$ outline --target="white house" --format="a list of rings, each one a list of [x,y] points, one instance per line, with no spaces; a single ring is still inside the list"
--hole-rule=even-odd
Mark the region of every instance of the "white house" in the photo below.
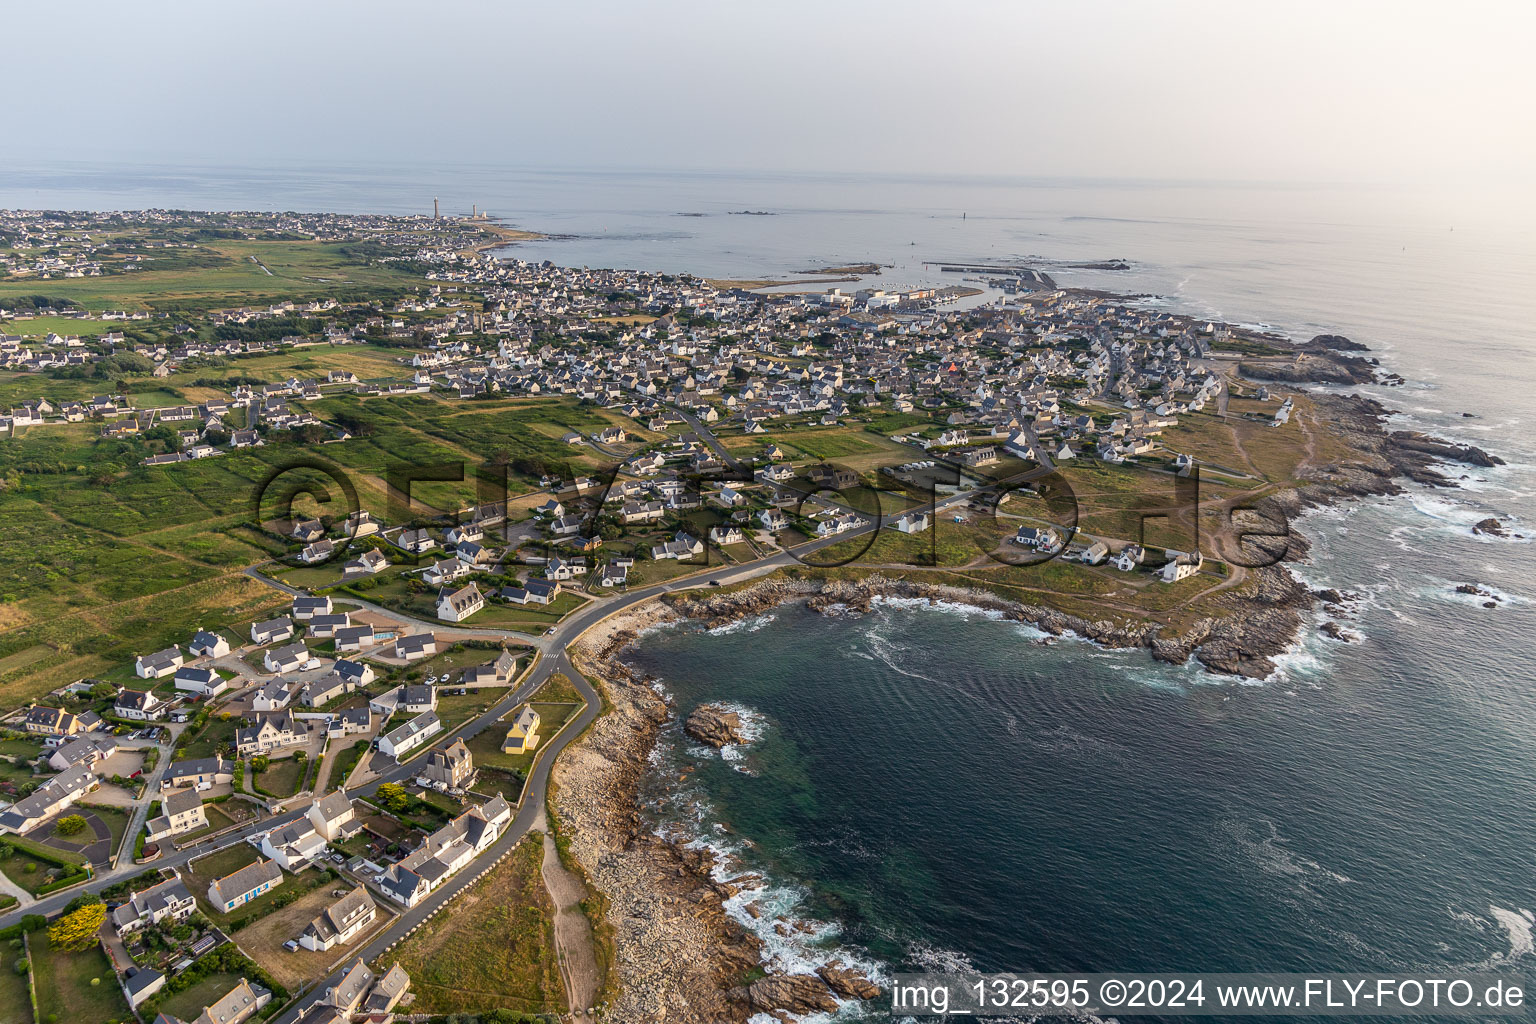
[[[139,655],[135,661],[135,674],[141,678],[160,678],[172,674],[184,664],[184,657],[178,645],[149,655]]]
[[[378,748],[380,752],[399,760],[406,754],[420,746],[442,730],[441,722],[435,712],[429,711],[421,714],[383,736],[378,741]]]
[[[204,667],[183,667],[176,672],[173,684],[177,690],[208,699],[226,691],[228,684],[214,669]]]
[[[220,634],[208,631],[200,631],[194,635],[189,645],[189,651],[194,656],[221,657],[226,655],[231,651],[227,639]]]
[[[484,597],[475,583],[470,583],[456,590],[443,589],[438,595],[436,610],[437,617],[446,621],[455,622],[463,621],[483,609],[485,605]]]

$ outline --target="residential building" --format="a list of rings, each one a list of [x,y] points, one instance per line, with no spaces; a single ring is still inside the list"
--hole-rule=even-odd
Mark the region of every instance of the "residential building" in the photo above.
[[[174,685],[176,689],[204,699],[209,699],[222,693],[228,688],[228,684],[218,672],[208,667],[199,667],[185,666],[177,670],[174,679]]]
[[[382,753],[400,760],[404,755],[420,746],[442,730],[441,722],[434,711],[426,711],[378,739],[378,750]]]
[[[471,583],[456,590],[441,590],[437,598],[436,611],[437,617],[446,621],[458,622],[468,618],[483,609],[485,604],[483,596],[475,583]]]
[[[312,656],[305,645],[301,641],[266,652],[263,663],[267,671],[274,673],[303,671],[309,666]]]
[[[65,771],[0,813],[0,830],[20,834],[25,833],[43,823],[46,819],[75,804],[98,785],[97,777],[89,766],[81,765]]]
[[[146,823],[148,841],[157,842],[167,837],[207,827],[208,823],[202,799],[197,790],[189,788],[173,791],[162,800],[161,814]]]
[[[261,754],[268,754],[306,743],[308,739],[308,730],[286,711],[262,717],[256,725],[238,729],[236,733],[236,749],[240,757],[246,758]]]
[[[259,713],[264,713],[282,710],[288,707],[299,686],[296,682],[282,679],[274,679],[262,685],[251,697],[252,711]]]
[[[466,787],[474,773],[473,758],[462,738],[453,740],[446,748],[433,749],[426,755],[419,777],[432,787],[446,790]]]
[[[512,818],[511,808],[503,796],[499,794],[484,804],[471,808],[428,837],[417,849],[389,868],[378,880],[378,884],[390,898],[408,907],[415,906],[454,873],[470,862],[476,854],[493,844]]]
[[[151,691],[140,691],[125,688],[118,693],[113,706],[113,714],[121,718],[139,721],[146,721],[159,717],[168,704]]]
[[[84,730],[84,724],[79,716],[55,707],[33,705],[22,718],[22,729],[27,732],[52,737],[65,737],[72,736]]]
[[[167,768],[161,782],[162,791],[185,787],[191,787],[201,792],[210,789],[214,786],[231,783],[233,778],[233,762],[217,757],[175,761]]]
[[[259,858],[253,862],[210,884],[207,895],[210,903],[227,913],[283,883],[284,877],[280,868],[271,860]]]
[[[419,633],[404,636],[397,638],[394,645],[394,656],[402,660],[409,661],[421,660],[438,652],[435,636],[430,633]]]
[[[342,841],[361,830],[362,824],[356,816],[354,806],[343,788],[332,792],[314,801],[306,812],[307,819],[319,834],[328,842]]]
[[[251,984],[247,979],[241,978],[231,990],[219,999],[207,1006],[200,1015],[191,1022],[183,1021],[173,1015],[161,1012],[153,1024],[243,1024],[271,1000],[271,993],[263,987]]]
[[[352,890],[326,908],[308,924],[296,941],[305,948],[316,951],[326,951],[335,946],[347,944],[360,934],[377,918],[378,908],[365,888],[360,887]]]
[[[305,817],[280,828],[268,832],[261,840],[261,852],[280,868],[289,872],[295,872],[303,869],[324,853],[327,840],[317,830],[309,819]]]
[[[196,912],[196,901],[181,878],[175,877],[134,893],[123,903],[110,912],[109,918],[115,930],[120,936],[148,925],[157,925],[166,920],[182,921]]]
[[[501,748],[504,753],[515,754],[530,752],[536,748],[539,738],[537,733],[540,723],[540,715],[530,706],[524,705],[515,716],[502,743]]]
[[[433,686],[421,684],[405,684],[393,688],[371,699],[370,708],[381,715],[388,717],[398,712],[417,714],[435,709],[437,704],[437,691]]]
[[[172,674],[184,664],[184,657],[178,645],[147,655],[140,655],[135,660],[135,674],[141,678],[160,678]]]
[[[253,644],[264,645],[289,639],[295,635],[295,627],[293,622],[288,616],[282,616],[273,619],[255,623],[251,627],[250,634]]]
[[[198,631],[188,646],[189,651],[193,656],[222,657],[230,653],[230,646],[228,640],[223,636],[217,633],[209,631]]]
[[[47,762],[50,768],[62,772],[77,766],[91,766],[113,753],[118,747],[117,741],[109,736],[77,736],[65,741],[48,755]]]

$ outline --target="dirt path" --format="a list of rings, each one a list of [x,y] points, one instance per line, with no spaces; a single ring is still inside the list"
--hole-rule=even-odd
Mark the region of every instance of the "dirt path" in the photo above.
[[[595,1004],[600,979],[594,948],[594,938],[589,921],[579,904],[587,895],[584,883],[561,863],[542,808],[533,828],[543,832],[543,856],[541,872],[544,884],[555,907],[554,934],[561,976],[566,990],[567,1002],[573,1015],[581,1016]]]

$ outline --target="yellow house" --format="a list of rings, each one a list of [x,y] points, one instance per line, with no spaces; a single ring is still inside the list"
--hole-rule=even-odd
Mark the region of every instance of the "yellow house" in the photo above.
[[[540,715],[529,706],[524,706],[517,714],[502,744],[502,752],[510,754],[526,753],[534,750],[539,740],[537,733],[540,722]]]

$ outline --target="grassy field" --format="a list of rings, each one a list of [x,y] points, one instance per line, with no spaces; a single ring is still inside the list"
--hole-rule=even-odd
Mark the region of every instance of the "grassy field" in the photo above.
[[[300,789],[309,765],[308,760],[301,761],[291,755],[280,760],[271,760],[268,770],[256,774],[253,778],[253,787],[260,793],[272,794],[279,798],[284,798],[294,795]]]
[[[72,869],[53,864],[29,853],[18,839],[9,836],[5,838],[12,851],[0,860],[0,870],[8,878],[33,894],[56,879],[69,875]],[[80,853],[51,848],[47,848],[49,853],[72,863],[83,864],[85,859]]]
[[[498,728],[487,728],[466,741],[476,765],[516,772],[521,777],[526,777],[538,753],[581,708],[582,704],[536,702],[531,705],[540,717],[539,735],[540,743],[534,752],[519,754],[502,753],[501,744],[506,734],[506,724]],[[508,723],[518,709],[506,716]]]
[[[71,1024],[106,1024],[129,1019],[131,1015],[105,953],[98,946],[81,953],[60,953],[49,949],[45,935],[36,934],[30,942],[39,1016],[42,1021],[56,1021]]]
[[[452,913],[439,915],[373,965],[380,974],[397,962],[411,975],[416,999],[410,1010],[416,1013],[481,1013],[500,1008],[534,1013],[564,1011],[564,998],[553,945],[552,907],[540,877],[542,837],[532,832],[509,856],[454,902]]]
[[[240,976],[226,973],[214,973],[181,992],[168,996],[159,1005],[160,1012],[173,1015],[185,1021],[195,1021],[207,1006],[230,992],[240,982]]]
[[[366,265],[343,254],[338,243],[220,240],[202,243],[197,252],[214,265],[160,270],[149,260],[142,271],[111,276],[48,280],[45,289],[50,296],[70,299],[91,309],[151,309],[193,300],[207,308],[270,302],[298,295],[313,297],[375,293],[412,287],[422,282],[416,275],[387,267]],[[33,280],[0,281],[0,298],[36,293],[43,283]]]
[[[295,953],[283,948],[283,943],[293,939],[303,931],[304,927],[337,899],[333,892],[355,888],[350,882],[338,882],[317,888],[298,901],[273,911],[239,931],[239,944],[241,949],[290,991],[296,991],[306,983],[318,977],[333,963],[350,949],[363,944],[372,932],[383,926],[390,917],[381,909],[374,924],[349,944],[321,952],[301,948]]]
[[[21,951],[7,948],[4,956],[0,958],[0,1021],[4,1024],[32,1024],[33,1020],[28,977],[16,973],[13,966],[24,957]],[[38,943],[47,943],[43,933],[35,933]]]

